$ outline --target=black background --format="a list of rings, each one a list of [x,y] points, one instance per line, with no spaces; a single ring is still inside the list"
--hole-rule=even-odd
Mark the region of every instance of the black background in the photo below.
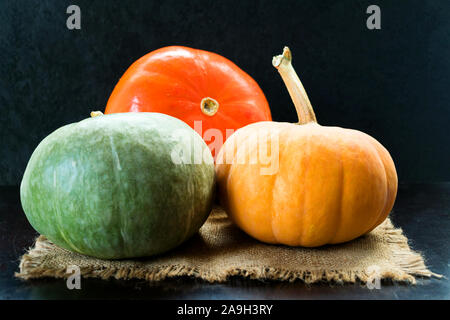
[[[169,45],[183,45],[215,52],[229,58],[253,77],[265,92],[275,121],[296,121],[296,114],[284,85],[271,63],[272,56],[280,53],[284,45],[289,45],[293,53],[293,63],[308,93],[320,124],[347,127],[361,130],[375,137],[389,150],[396,164],[400,181],[450,181],[450,156],[448,130],[450,111],[450,0],[418,1],[335,1],[299,0],[291,1],[209,0],[123,1],[1,0],[0,8],[0,185],[18,185],[33,149],[44,137],[62,125],[86,118],[91,110],[103,109],[116,82],[132,62],[152,50]],[[71,3],[81,7],[81,30],[70,31],[66,27],[66,9]],[[366,26],[366,9],[371,3],[381,6],[381,30],[368,30]]]

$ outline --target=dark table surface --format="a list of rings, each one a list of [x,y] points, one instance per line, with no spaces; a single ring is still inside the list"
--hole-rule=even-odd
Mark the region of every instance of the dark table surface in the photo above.
[[[143,281],[107,281],[92,279],[82,279],[81,290],[68,290],[64,279],[49,279],[26,281],[19,280],[14,277],[14,272],[18,270],[19,258],[32,243],[37,235],[27,221],[21,207],[18,187],[0,187],[0,299],[450,299],[450,245],[450,183],[435,183],[433,184],[400,184],[398,197],[391,217],[395,225],[402,228],[409,239],[412,247],[424,255],[428,267],[434,272],[446,276],[441,279],[418,279],[416,286],[383,282],[380,289],[369,290],[364,284],[344,285],[321,284],[308,286],[301,282],[288,283],[278,282],[266,282],[233,278],[225,284],[210,284],[199,280],[187,278],[174,279],[154,284],[150,284]]]

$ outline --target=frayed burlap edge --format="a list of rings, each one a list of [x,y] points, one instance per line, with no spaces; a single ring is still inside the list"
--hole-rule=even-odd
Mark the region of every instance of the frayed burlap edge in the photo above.
[[[144,280],[152,282],[178,277],[190,277],[202,279],[210,283],[227,281],[230,277],[235,276],[250,279],[285,281],[291,282],[300,280],[308,284],[323,282],[335,283],[339,284],[372,281],[373,275],[365,271],[335,270],[294,271],[274,268],[269,266],[261,267],[248,267],[242,268],[236,267],[225,269],[220,272],[211,272],[197,268],[183,265],[174,265],[166,266],[162,265],[152,268],[135,266],[118,268],[114,267],[102,268],[96,266],[80,268],[81,274],[83,278],[120,279],[124,280],[131,279]],[[431,277],[442,278],[442,275],[431,272],[426,266],[423,258],[420,253],[412,251],[401,229],[391,228],[385,233],[386,241],[396,245],[396,249],[393,253],[393,260],[399,268],[395,271],[389,270],[378,270],[378,276],[382,279],[386,279],[396,282],[402,282],[416,285],[416,277],[430,278]],[[51,269],[40,266],[46,258],[46,254],[55,246],[42,235],[36,239],[34,247],[30,248],[27,253],[22,256],[19,267],[20,271],[14,274],[17,277],[24,280],[49,277],[54,278],[65,278],[69,276],[65,267]]]

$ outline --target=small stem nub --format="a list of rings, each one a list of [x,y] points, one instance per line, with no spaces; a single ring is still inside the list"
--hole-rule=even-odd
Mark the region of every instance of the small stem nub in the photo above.
[[[217,112],[219,108],[219,104],[215,99],[208,97],[201,99],[201,101],[200,106],[201,110],[205,115],[212,116],[217,113]]]
[[[104,114],[100,111],[92,111],[90,114],[91,117],[93,118],[99,116]]]
[[[309,99],[305,90],[301,82],[292,65],[292,55],[290,49],[285,46],[282,55],[274,56],[272,62],[273,66],[278,70],[288,90],[297,112],[299,120],[298,124],[304,124],[312,122],[317,123],[316,117]]]

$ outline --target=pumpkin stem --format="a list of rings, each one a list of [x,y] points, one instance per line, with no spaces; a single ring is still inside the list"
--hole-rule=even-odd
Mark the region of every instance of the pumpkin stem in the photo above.
[[[90,115],[92,118],[98,116],[102,115],[104,114],[100,111],[92,111],[90,114]]]
[[[287,88],[295,106],[299,120],[298,124],[304,124],[312,122],[317,123],[316,117],[309,99],[305,90],[299,78],[292,65],[292,57],[290,49],[288,47],[284,47],[282,55],[274,56],[272,62],[273,66],[278,70]]]

